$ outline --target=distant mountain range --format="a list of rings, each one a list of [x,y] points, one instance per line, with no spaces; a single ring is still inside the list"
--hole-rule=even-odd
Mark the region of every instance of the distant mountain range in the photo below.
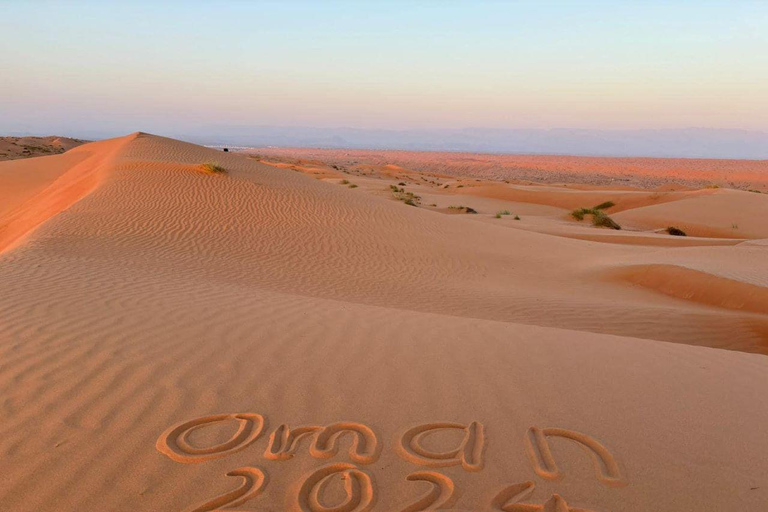
[[[755,131],[699,128],[676,129],[606,130],[576,129],[486,129],[482,128],[399,130],[257,126],[210,126],[186,133],[170,134],[196,143],[256,147],[269,146],[366,149],[388,149],[500,153],[553,154],[595,156],[623,156],[703,158],[768,159],[768,133]]]

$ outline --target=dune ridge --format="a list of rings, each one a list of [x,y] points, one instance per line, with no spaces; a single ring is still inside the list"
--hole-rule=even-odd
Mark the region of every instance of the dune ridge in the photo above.
[[[763,308],[765,245],[666,247],[600,243],[550,234],[470,215],[446,215],[393,200],[384,181],[352,188],[247,158],[143,133],[81,146],[64,155],[0,164],[0,181],[39,165],[41,178],[18,180],[9,195],[25,194],[23,203],[0,215],[5,250],[0,255],[0,415],[0,503],[9,510],[212,510],[216,509],[309,511],[347,502],[350,510],[420,510],[440,502],[461,510],[514,510],[542,506],[600,511],[761,510],[766,502],[766,438],[768,370],[768,312]],[[211,177],[196,170],[204,162],[217,162],[227,173]]]

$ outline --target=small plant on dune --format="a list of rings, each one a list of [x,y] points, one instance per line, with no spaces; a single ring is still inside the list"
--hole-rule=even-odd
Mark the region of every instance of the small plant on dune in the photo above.
[[[600,210],[596,210],[593,214],[593,225],[599,227],[605,227],[617,230],[621,229],[620,225],[613,220],[605,214]]]
[[[621,229],[620,225],[611,219],[603,210],[608,209],[616,205],[611,201],[606,201],[591,208],[580,208],[572,211],[570,215],[577,220],[582,221],[586,215],[592,215],[592,219],[593,225],[600,227],[607,227],[613,229],[619,230]]]
[[[515,215],[514,220],[519,220],[517,221],[521,220],[519,216],[517,215]]]
[[[504,210],[497,212],[495,216],[498,220],[499,219],[503,216],[508,215],[510,215],[510,212],[507,210]]]
[[[344,179],[339,183],[343,185],[348,185],[350,182],[348,180]]]
[[[719,185],[715,184],[710,184],[705,187],[708,189],[719,189],[720,187]]]
[[[673,236],[687,236],[687,234],[682,230],[676,227],[672,226],[671,226],[665,229],[665,231],[669,234]]]
[[[582,221],[587,214],[591,214],[593,210],[586,208],[582,208],[571,211],[571,215],[577,220]]]
[[[621,228],[619,224],[614,221],[607,215],[603,211],[603,209],[608,208],[614,205],[611,201],[600,204],[593,208],[582,208],[571,211],[571,216],[577,220],[582,221],[586,215],[592,215],[592,219],[593,225],[600,227],[607,227],[613,229],[620,230]]]
[[[732,223],[732,229],[738,229],[738,224],[734,223]]]
[[[499,213],[496,213],[495,216],[496,219],[501,219],[502,217],[503,216]]]
[[[761,191],[753,189],[749,189],[748,192],[755,193],[759,194],[762,193]]]
[[[353,189],[358,187],[358,185],[354,184],[349,184],[349,188],[353,188]]]
[[[399,182],[398,185],[401,186],[406,186],[406,183],[404,182]]]
[[[399,188],[394,185],[390,185],[391,190],[394,198],[405,203],[406,204],[412,206],[418,206],[420,203],[421,197],[411,192],[406,192],[403,188]]]
[[[199,166],[199,170],[207,174],[223,174],[227,171],[221,166],[216,163],[208,162],[210,163],[204,163]]]
[[[616,205],[615,204],[615,203],[611,201],[606,201],[598,205],[593,207],[594,210],[603,210],[608,209]]]

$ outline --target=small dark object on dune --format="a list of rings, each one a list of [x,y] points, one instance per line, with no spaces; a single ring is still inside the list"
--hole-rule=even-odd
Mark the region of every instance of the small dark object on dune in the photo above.
[[[477,211],[470,207],[461,206],[457,206],[451,205],[453,206],[449,206],[449,210],[456,210],[462,213],[471,214],[477,214]]]
[[[665,231],[669,234],[675,236],[687,236],[687,234],[682,230],[676,227],[671,226],[665,229]]]
[[[229,149],[225,147],[224,149],[223,147],[223,152],[229,152]]]

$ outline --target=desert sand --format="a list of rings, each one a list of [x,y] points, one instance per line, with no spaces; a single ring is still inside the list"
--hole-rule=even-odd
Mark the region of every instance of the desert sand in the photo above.
[[[713,185],[742,189],[755,189],[768,192],[768,160],[747,160],[671,158],[615,157],[596,157],[553,155],[523,155],[451,152],[423,152],[392,150],[370,150],[264,147],[249,149],[248,153],[261,155],[269,159],[312,160],[343,167],[356,167],[389,165],[407,168],[411,170],[460,177],[472,176],[478,178],[501,180],[530,180],[542,183],[578,183],[592,185],[655,187],[666,184],[702,187]]]
[[[72,138],[53,136],[47,137],[0,137],[0,161],[34,157],[55,154],[59,154],[87,142],[82,140]]]
[[[138,133],[83,145],[59,155],[0,163],[0,475],[0,509],[16,511],[358,511],[596,512],[765,511],[768,498],[768,195],[732,189],[654,184],[656,188],[557,183],[506,183],[490,177],[419,171],[389,162],[352,167],[321,161],[298,162],[222,152],[153,135]],[[616,203],[605,210],[623,229],[599,228],[573,218],[569,211],[607,201]],[[226,172],[202,172],[201,164],[214,162]],[[661,231],[673,225],[689,234],[675,237]]]

